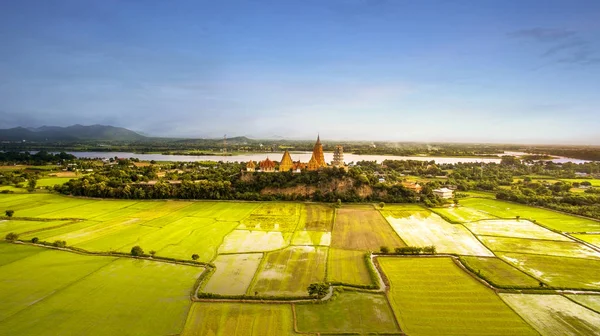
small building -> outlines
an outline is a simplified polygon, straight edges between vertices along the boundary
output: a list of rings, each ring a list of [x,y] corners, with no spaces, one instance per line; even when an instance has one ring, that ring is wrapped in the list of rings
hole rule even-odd
[[[267,157],[264,161],[261,161],[259,165],[262,172],[274,172],[275,170],[275,163],[272,161]]]
[[[385,182],[385,178],[383,177],[379,177],[378,180],[378,182],[383,183]]]
[[[444,188],[437,189],[433,190],[433,193],[440,198],[449,199],[453,197],[453,190],[449,189],[444,187]]]
[[[256,165],[251,159],[246,165],[246,171],[249,172],[254,172],[256,167]]]
[[[422,189],[421,185],[417,183],[413,182],[403,182],[402,185],[404,187],[407,189],[414,191],[416,193],[420,193]]]

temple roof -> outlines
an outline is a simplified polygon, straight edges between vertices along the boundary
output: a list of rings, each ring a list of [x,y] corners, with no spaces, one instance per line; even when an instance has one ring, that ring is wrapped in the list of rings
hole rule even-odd
[[[286,150],[285,151],[283,155],[282,160],[281,159],[280,165],[292,165],[293,163],[290,153]]]
[[[252,160],[248,162],[246,166],[248,168],[255,168],[256,166],[254,162],[254,160],[253,162]]]
[[[260,162],[260,167],[261,169],[268,168],[274,168],[276,164],[267,157],[265,160]]]

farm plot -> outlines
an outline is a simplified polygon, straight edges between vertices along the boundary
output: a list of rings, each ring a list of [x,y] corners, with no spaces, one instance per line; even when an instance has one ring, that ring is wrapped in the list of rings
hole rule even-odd
[[[337,282],[349,284],[364,285],[372,285],[372,280],[366,265],[365,258],[365,252],[353,250],[345,250],[330,248],[329,253],[327,267],[327,282]]]
[[[539,281],[498,258],[492,257],[484,257],[462,256],[459,258],[463,263],[476,273],[495,286],[506,287],[539,287]]]
[[[260,203],[238,202],[206,202],[202,201],[200,202],[190,202],[192,205],[185,211],[189,211],[188,216],[196,217],[209,218],[226,221],[240,221],[251,213],[260,206]]]
[[[28,307],[17,312],[9,318],[0,321],[0,334],[13,335],[163,335],[178,334],[182,331],[190,304],[189,296],[196,279],[204,268],[123,258],[113,261],[108,257],[82,256],[64,252],[47,251],[61,254],[52,257],[63,259],[62,253],[90,260],[77,262],[55,262],[55,277],[45,271],[52,262],[39,263],[31,271],[39,274],[38,282],[23,281],[12,291],[30,300],[24,302]],[[79,274],[77,281],[70,281],[62,286],[44,290],[52,293],[36,300],[29,296],[32,289],[57,281],[53,278],[71,278],[71,273]],[[19,271],[11,270],[8,276],[13,277],[29,267],[18,265]],[[7,305],[5,300],[2,307],[15,307],[12,303]],[[28,273],[28,279],[37,277]],[[88,264],[95,267],[81,267]],[[3,271],[1,277],[7,273]]]
[[[83,204],[73,207],[56,211],[41,215],[40,217],[49,218],[70,218],[95,219],[95,217],[101,216],[105,220],[116,218],[122,216],[123,212],[118,211],[138,203],[134,201],[118,200],[98,200],[91,203]],[[131,210],[128,210],[127,213],[131,213]]]
[[[212,262],[216,265],[216,270],[204,288],[202,292],[226,295],[244,295],[246,292],[258,268],[263,256],[262,253],[255,253],[251,254],[242,254],[220,255]]]
[[[285,247],[289,244],[292,234],[275,231],[270,232],[264,231],[232,230],[232,232],[225,236],[223,242],[219,248],[219,253],[236,253],[259,252],[277,250]]]
[[[37,221],[5,220],[0,220],[0,237],[4,238],[3,237],[10,232],[21,233],[25,232],[36,231],[59,226],[67,225],[74,222],[70,221]]]
[[[572,234],[570,235],[574,237],[589,243],[598,247],[600,247],[600,234]]]
[[[252,213],[253,215],[262,216],[279,216],[298,217],[300,209],[300,204],[296,203],[270,202],[264,202],[266,203],[261,203],[259,207],[255,209]]]
[[[373,251],[379,250],[380,246],[387,246],[391,248],[407,246],[398,236],[377,210],[370,207],[344,207],[338,210],[333,228],[332,241],[331,247],[354,250]]]
[[[70,177],[50,177],[46,178],[42,178],[37,180],[37,187],[52,187],[57,184],[60,185],[64,184],[72,179],[74,179]]]
[[[243,219],[240,225],[236,228],[241,229],[271,231],[293,232],[297,226],[299,218],[292,216],[269,216],[257,215],[251,214],[251,215]]]
[[[37,207],[35,203],[30,204],[27,208],[19,210],[15,212],[15,216],[24,217],[56,218],[78,218],[76,213],[74,214],[73,212],[67,213],[64,210],[81,206],[82,205],[92,203],[95,201],[91,200],[84,200],[78,199],[64,198],[64,202],[53,202],[49,203],[43,202],[39,205]],[[63,216],[61,217],[55,216],[52,214],[57,212],[61,211]]]
[[[579,295],[571,294],[564,295],[574,301],[598,313],[600,313],[600,295],[585,295],[577,294]]]
[[[489,236],[478,236],[483,243],[494,252],[507,252],[524,253],[581,258],[591,258],[600,260],[600,253],[581,243],[574,242],[543,240],[538,240],[518,238],[497,237]]]
[[[332,230],[333,220],[334,211],[332,207],[327,205],[313,204],[305,204],[303,208],[304,213],[302,216],[303,220],[299,225],[298,229],[303,229],[313,231],[325,231],[329,232]]]
[[[46,251],[36,247],[26,245],[18,246],[19,248],[12,244],[4,242],[0,242],[0,266],[5,265],[41,252]]]
[[[435,208],[431,208],[431,212],[432,211],[455,223],[466,223],[474,221],[498,218],[488,212],[464,206],[459,206],[457,207]]]
[[[391,283],[391,289],[388,297],[404,332],[409,335],[537,335],[535,331],[507,306],[500,299],[494,292],[464,272],[449,258],[408,258],[378,258],[380,265]]]
[[[292,241],[292,245],[303,245],[324,246],[329,246],[331,242],[331,232],[309,231],[297,231],[293,233]]]
[[[291,335],[295,334],[293,330],[293,318],[291,308],[289,304],[270,305],[260,304],[251,304],[200,302],[195,302],[190,309],[182,336],[198,336],[202,335],[223,336],[257,336],[280,335]]]
[[[312,283],[324,281],[327,258],[327,248],[322,247],[300,246],[286,248],[282,250],[268,253],[252,287],[248,294],[253,294],[257,291],[259,295],[276,295],[299,296],[308,296],[307,287]]]
[[[458,224],[451,224],[447,222],[437,214],[427,213],[417,213],[409,217],[395,218],[390,216],[386,218],[389,223],[398,234],[408,245],[421,247],[434,245],[439,253],[454,253],[463,255],[492,256],[494,255],[484,246],[464,227]]]
[[[395,333],[399,332],[393,313],[384,295],[380,294],[371,294],[355,292],[344,292],[335,300],[322,304],[299,304],[295,305],[297,318],[298,330],[302,332],[325,333],[358,333],[362,334],[373,333]]]
[[[529,254],[505,253],[500,253],[498,256],[512,265],[541,280],[545,283],[553,287],[579,289],[600,289],[600,261],[595,259],[573,258],[549,256]]]
[[[567,299],[559,295],[514,294],[499,294],[501,298],[544,336],[591,335],[596,335],[600,334],[600,315]]]
[[[539,223],[552,229],[567,232],[600,232],[600,222],[589,219],[569,215],[549,210],[518,204],[496,200],[476,198],[478,199],[466,199],[461,201],[462,206],[485,212],[500,218],[515,218],[517,215],[524,219],[534,219]]]
[[[463,224],[476,235],[483,235],[522,238],[541,239],[572,242],[572,240],[562,235],[546,229],[527,220],[484,220],[480,221],[467,223]]]

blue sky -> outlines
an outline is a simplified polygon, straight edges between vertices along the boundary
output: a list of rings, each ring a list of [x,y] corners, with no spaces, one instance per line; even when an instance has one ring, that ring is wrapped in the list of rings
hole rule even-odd
[[[213,137],[243,135],[261,137],[313,138],[319,131],[323,139],[359,139],[413,141],[571,143],[600,144],[600,1],[491,1],[357,1],[288,0],[268,1],[159,1],[17,0],[1,2],[0,22],[0,127],[85,124],[111,124],[158,136]]]

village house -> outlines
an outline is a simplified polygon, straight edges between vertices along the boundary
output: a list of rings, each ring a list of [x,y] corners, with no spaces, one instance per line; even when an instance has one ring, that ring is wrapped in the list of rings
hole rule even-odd
[[[444,199],[449,199],[453,197],[453,190],[449,189],[444,187],[444,188],[437,189],[433,190],[434,195]]]

